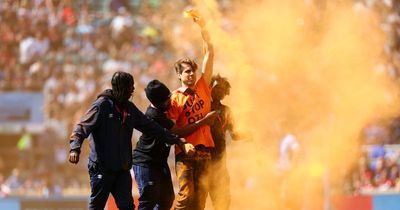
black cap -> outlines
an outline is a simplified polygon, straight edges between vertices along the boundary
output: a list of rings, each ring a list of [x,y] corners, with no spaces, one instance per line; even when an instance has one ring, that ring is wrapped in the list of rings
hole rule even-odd
[[[161,82],[158,80],[154,80],[150,81],[145,89],[146,96],[150,102],[154,105],[155,104],[159,104],[164,102],[170,97],[171,93],[169,89]]]

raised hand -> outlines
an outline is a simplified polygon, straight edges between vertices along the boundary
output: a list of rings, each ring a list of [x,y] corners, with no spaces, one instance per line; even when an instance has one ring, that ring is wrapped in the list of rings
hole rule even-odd
[[[196,17],[192,19],[194,20],[193,21],[198,24],[201,28],[204,28],[206,24],[205,20],[203,19],[205,18],[200,17]]]
[[[201,17],[198,11],[193,9],[189,9],[191,10],[186,10],[184,13],[184,17],[191,18],[192,18],[195,23],[196,23],[202,28],[204,27],[206,23],[203,17]]]

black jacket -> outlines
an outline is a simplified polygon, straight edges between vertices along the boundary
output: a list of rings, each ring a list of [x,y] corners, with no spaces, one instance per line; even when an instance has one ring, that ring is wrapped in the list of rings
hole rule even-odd
[[[117,104],[113,98],[111,90],[107,90],[98,96],[97,100],[93,103],[87,112],[76,126],[70,138],[70,149],[79,152],[84,139],[89,137],[90,154],[89,155],[89,167],[95,164],[100,169],[104,171],[110,171],[129,170],[132,165],[132,144],[131,140],[134,127],[141,132],[158,139],[161,141],[172,145],[179,141],[178,136],[172,134],[167,130],[163,128],[155,122],[144,115],[133,103],[129,101],[124,104]]]
[[[164,142],[150,136],[146,134],[142,134],[139,139],[137,143],[136,147],[133,152],[133,164],[136,165],[148,167],[151,166],[162,166],[167,164],[167,160],[169,155],[170,150],[170,146]],[[172,120],[168,119],[165,113],[161,111],[149,106],[146,111],[145,115],[152,119],[163,127],[169,130],[173,127],[174,123]]]

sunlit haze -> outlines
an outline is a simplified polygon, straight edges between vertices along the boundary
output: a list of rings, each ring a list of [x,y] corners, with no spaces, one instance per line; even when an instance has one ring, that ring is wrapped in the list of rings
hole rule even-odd
[[[251,133],[254,141],[230,142],[227,159],[231,177],[232,209],[277,209],[279,197],[277,163],[280,138],[287,133],[292,133],[299,139],[304,156],[297,167],[297,186],[292,186],[291,190],[298,189],[292,196],[302,197],[307,192],[309,205],[322,210],[323,191],[322,180],[328,179],[331,186],[339,185],[345,172],[354,161],[358,152],[360,131],[370,120],[394,115],[397,103],[397,90],[385,73],[376,68],[383,59],[383,46],[385,36],[379,28],[376,14],[363,8],[358,8],[350,2],[336,1],[341,3],[330,2],[317,8],[310,2],[299,0],[290,0],[274,1],[255,1],[235,2],[229,10],[221,14],[214,1],[199,1],[194,5],[207,19],[207,23],[216,51],[214,72],[229,78],[232,86],[231,94],[223,101],[232,108],[238,130]],[[228,24],[224,17],[231,19]],[[302,192],[305,187],[308,191]]]

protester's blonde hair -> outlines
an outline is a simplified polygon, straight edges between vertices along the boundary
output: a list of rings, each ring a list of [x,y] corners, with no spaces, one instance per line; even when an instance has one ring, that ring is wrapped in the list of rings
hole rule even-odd
[[[196,62],[194,60],[187,58],[182,58],[175,62],[174,67],[175,71],[177,74],[181,74],[183,70],[183,68],[182,64],[186,64],[191,66],[194,71],[197,70],[198,66]]]

